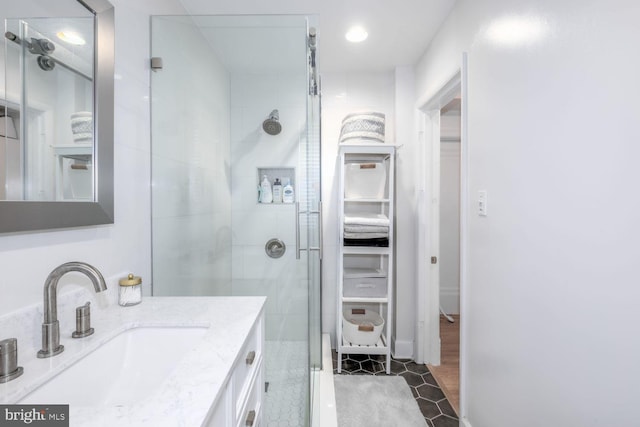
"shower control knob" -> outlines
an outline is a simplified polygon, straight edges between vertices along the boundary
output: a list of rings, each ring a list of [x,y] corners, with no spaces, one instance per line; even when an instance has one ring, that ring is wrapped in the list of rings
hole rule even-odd
[[[265,251],[268,256],[275,259],[282,257],[286,251],[286,247],[285,243],[281,240],[276,238],[273,238],[268,241],[265,246]]]

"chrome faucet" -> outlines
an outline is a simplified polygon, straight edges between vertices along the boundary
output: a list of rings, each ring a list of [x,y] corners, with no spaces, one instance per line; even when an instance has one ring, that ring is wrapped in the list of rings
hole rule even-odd
[[[50,273],[45,282],[44,287],[44,322],[42,326],[42,348],[37,354],[37,358],[46,358],[51,357],[60,353],[64,350],[64,346],[60,344],[60,340],[59,323],[57,319],[57,286],[60,278],[65,274],[72,271],[80,272],[86,275],[92,282],[96,292],[101,292],[107,289],[106,284],[102,275],[95,267],[83,262],[68,262],[57,267]]]

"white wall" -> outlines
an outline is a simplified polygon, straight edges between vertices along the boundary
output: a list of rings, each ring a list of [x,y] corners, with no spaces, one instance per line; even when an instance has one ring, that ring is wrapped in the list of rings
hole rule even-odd
[[[151,277],[149,208],[150,204],[149,179],[150,174],[149,93],[149,14],[185,13],[174,0],[140,0],[133,2],[122,0],[111,0],[115,6],[116,37],[115,126],[115,225],[75,229],[0,235],[0,269],[3,273],[0,303],[0,316],[25,306],[42,303],[42,292],[44,281],[51,270],[60,264],[72,260],[87,261],[101,270],[111,288],[117,286],[117,278],[129,271],[141,276],[146,290],[149,286]],[[64,292],[78,284],[87,289],[89,283],[84,277],[70,274],[61,282],[60,291]],[[20,3],[2,0],[2,15],[11,16]]]
[[[416,275],[417,271],[415,257],[417,241],[417,194],[418,148],[415,142],[417,138],[414,121],[413,99],[415,92],[415,74],[411,66],[396,67],[395,74],[395,128],[396,142],[399,147],[396,157],[396,202],[395,211],[396,241],[395,264],[396,287],[395,297],[396,329],[393,341],[393,355],[397,358],[413,358],[415,354],[414,343],[416,319]]]
[[[473,208],[479,189],[488,191],[488,217],[469,214],[468,280],[465,317],[466,393],[462,396],[469,424],[475,427],[539,426],[541,422],[559,426],[635,425],[639,417],[637,380],[640,376],[640,342],[636,337],[640,317],[637,278],[640,198],[636,197],[640,173],[636,160],[640,157],[640,132],[637,128],[640,62],[634,53],[640,34],[640,5],[633,0],[595,1],[558,1],[460,0],[417,67],[418,97],[432,95],[459,67],[463,50],[468,52],[469,203]],[[604,365],[607,370],[593,374]]]
[[[459,314],[460,278],[460,142],[460,108],[454,99],[452,103],[442,109],[440,119],[440,135],[441,139],[440,152],[440,245],[438,254],[440,289],[440,307],[448,314]]]
[[[446,314],[459,314],[460,278],[460,166],[460,142],[442,142],[440,149],[440,242],[439,253],[440,305]],[[441,116],[441,127],[444,127],[442,119],[446,116]]]

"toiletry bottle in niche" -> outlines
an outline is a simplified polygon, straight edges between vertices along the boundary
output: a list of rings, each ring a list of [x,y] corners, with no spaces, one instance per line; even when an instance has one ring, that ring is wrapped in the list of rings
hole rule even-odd
[[[261,184],[261,195],[260,202],[263,203],[272,203],[273,199],[273,197],[271,185],[267,177],[267,175],[264,175]]]
[[[142,281],[141,277],[134,276],[133,274],[129,274],[127,278],[124,278],[119,281],[119,305],[124,306],[130,306],[138,304],[142,302],[142,287],[141,285]]]
[[[287,183],[284,188],[282,197],[284,203],[294,203],[295,198],[294,191],[293,187],[290,182],[290,179],[287,179]]]
[[[274,183],[273,186],[273,203],[282,203],[283,200],[282,195],[282,184],[279,178],[276,178]]]

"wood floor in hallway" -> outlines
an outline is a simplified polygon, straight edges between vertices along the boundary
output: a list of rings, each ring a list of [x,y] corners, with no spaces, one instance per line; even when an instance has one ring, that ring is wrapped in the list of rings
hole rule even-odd
[[[460,315],[452,315],[455,321],[454,323],[448,322],[445,317],[441,315],[440,320],[441,354],[441,362],[440,366],[427,365],[430,371],[447,398],[456,413],[459,414],[459,350],[460,336],[459,327]]]

